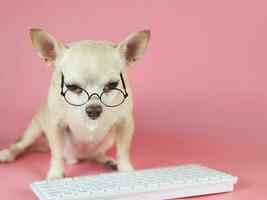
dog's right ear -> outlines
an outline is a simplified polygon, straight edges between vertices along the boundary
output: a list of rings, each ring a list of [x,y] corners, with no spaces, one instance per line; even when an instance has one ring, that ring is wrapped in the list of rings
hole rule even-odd
[[[140,30],[130,35],[127,39],[122,42],[116,47],[123,56],[125,59],[127,66],[129,66],[129,65],[137,60],[142,57],[142,56],[146,50],[147,47],[150,39],[150,30]]]
[[[62,54],[64,47],[65,46],[53,37],[53,36],[46,32],[40,29],[30,29],[30,34],[33,45],[34,48],[38,56],[40,56],[48,65],[53,66],[56,59],[60,54]]]

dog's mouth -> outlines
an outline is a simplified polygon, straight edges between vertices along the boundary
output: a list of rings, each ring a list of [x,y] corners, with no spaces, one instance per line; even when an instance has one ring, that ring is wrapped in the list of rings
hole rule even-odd
[[[92,120],[96,120],[101,116],[97,115],[93,115],[88,117]]]

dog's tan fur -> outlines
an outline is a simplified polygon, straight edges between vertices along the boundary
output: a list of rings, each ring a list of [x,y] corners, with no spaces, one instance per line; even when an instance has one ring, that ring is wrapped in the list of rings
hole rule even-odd
[[[103,163],[111,163],[116,166],[119,171],[126,171],[133,170],[129,157],[130,146],[134,129],[134,123],[132,111],[133,107],[132,93],[126,75],[127,66],[142,56],[146,49],[150,38],[150,32],[146,30],[139,31],[134,33],[121,43],[115,44],[105,41],[81,41],[65,45],[57,40],[51,34],[39,29],[31,29],[31,38],[35,49],[37,53],[53,70],[52,79],[47,102],[34,117],[31,122],[22,138],[18,141],[12,144],[11,147],[0,152],[0,162],[9,162],[13,161],[39,138],[44,132],[51,151],[51,163],[49,171],[47,175],[48,179],[60,178],[64,176],[63,159],[71,163],[75,163],[80,160],[94,160]],[[100,117],[96,120],[92,120],[86,115],[85,108],[89,105],[95,104],[100,105],[99,99],[95,98],[90,99],[85,105],[77,107],[69,105],[60,94],[61,71],[63,72],[66,82],[77,82],[83,85],[89,93],[96,92],[100,94],[105,83],[112,79],[119,79],[120,71],[123,74],[129,96],[120,106],[111,108],[102,105],[103,110]],[[116,160],[107,156],[106,151],[116,143],[117,155]],[[118,88],[122,89],[122,85],[120,80]]]

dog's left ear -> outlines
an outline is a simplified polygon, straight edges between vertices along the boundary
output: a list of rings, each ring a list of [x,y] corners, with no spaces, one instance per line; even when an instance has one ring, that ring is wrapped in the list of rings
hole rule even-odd
[[[64,47],[65,46],[47,32],[40,29],[30,29],[30,34],[33,45],[36,52],[38,56],[40,56],[48,65],[53,66],[57,57],[61,54],[62,54]]]
[[[150,37],[150,31],[148,30],[142,30],[132,34],[125,40],[118,45],[117,48],[122,55],[125,58],[127,66],[128,66],[135,61],[142,57],[148,45]]]

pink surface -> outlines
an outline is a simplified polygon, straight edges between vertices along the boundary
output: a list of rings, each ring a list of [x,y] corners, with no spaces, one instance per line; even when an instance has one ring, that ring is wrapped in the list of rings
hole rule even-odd
[[[5,148],[13,140],[23,133],[32,116],[46,97],[50,79],[51,71],[35,54],[31,45],[28,29],[32,27],[39,27],[47,30],[65,43],[83,39],[104,39],[118,42],[132,32],[142,28],[149,28],[152,32],[151,43],[143,59],[128,71],[135,97],[136,136],[133,144],[132,157],[136,169],[187,163],[201,163],[239,176],[239,181],[233,193],[201,197],[195,199],[240,199],[245,200],[258,199],[266,199],[267,137],[267,74],[267,23],[266,1],[205,0],[201,1],[89,1],[13,1],[1,0],[0,5],[0,24],[1,30],[0,45],[0,89],[1,93],[0,116],[0,147]],[[28,185],[31,181],[44,178],[49,166],[49,154],[28,154],[14,163],[0,166],[0,180],[1,196],[7,199],[36,199],[30,190]],[[75,166],[66,165],[66,173],[70,176],[103,172],[99,164],[83,163]]]

